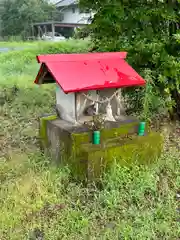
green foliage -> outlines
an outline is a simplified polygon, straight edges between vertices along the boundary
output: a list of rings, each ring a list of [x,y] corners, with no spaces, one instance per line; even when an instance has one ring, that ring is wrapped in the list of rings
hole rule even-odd
[[[180,6],[180,2],[176,0],[174,1],[167,1],[159,0],[155,1],[143,0],[134,1],[120,0],[116,0],[112,1],[104,0],[97,1],[93,0],[80,0],[81,7],[87,7],[93,9],[96,13],[91,28],[93,33],[92,36],[96,50],[101,51],[128,51],[128,61],[145,79],[146,77],[147,69],[151,74],[151,78],[153,81],[153,91],[157,92],[159,97],[164,99],[164,102],[172,100],[171,107],[175,101],[176,105],[173,109],[180,115],[180,97],[179,93],[180,77],[180,49],[179,32]]]
[[[150,121],[158,117],[164,117],[168,115],[168,110],[172,109],[173,105],[173,103],[172,99],[168,99],[168,97],[164,97],[159,94],[159,91],[154,82],[152,74],[150,70],[146,70],[145,75],[146,82],[146,86],[144,87],[135,88],[131,89],[131,88],[124,90],[124,92],[123,93],[127,103],[127,113],[131,115],[135,115],[139,117],[142,120]]]
[[[105,118],[100,114],[98,115],[93,115],[93,117],[92,121],[85,122],[85,125],[92,131],[99,131],[103,129],[104,127],[105,122]]]
[[[77,29],[74,35],[74,38],[77,39],[84,39],[90,37],[91,33],[91,29],[89,25],[87,26],[86,26],[82,28]]]
[[[27,0],[29,1],[21,0],[4,0],[3,9],[1,12],[2,26],[2,32],[4,36],[14,36],[21,35],[26,32],[31,28],[31,24],[37,22],[39,22],[49,20],[54,20],[57,14],[57,12],[55,8],[52,4],[49,4],[47,0]]]

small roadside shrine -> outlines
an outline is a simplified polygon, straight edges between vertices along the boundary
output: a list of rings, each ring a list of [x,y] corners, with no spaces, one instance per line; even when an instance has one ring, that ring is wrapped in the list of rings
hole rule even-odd
[[[40,134],[41,144],[44,150],[56,161],[60,163],[69,165],[75,177],[82,180],[94,180],[99,178],[107,168],[113,164],[113,158],[120,164],[131,164],[137,161],[149,163],[154,160],[160,155],[162,146],[162,139],[159,133],[149,132],[145,124],[132,117],[126,115],[122,100],[121,89],[127,87],[143,86],[146,82],[125,60],[127,52],[116,52],[112,53],[65,54],[42,55],[36,57],[41,66],[35,81],[36,84],[45,84],[52,83],[56,84],[56,115],[48,115],[40,117]]]

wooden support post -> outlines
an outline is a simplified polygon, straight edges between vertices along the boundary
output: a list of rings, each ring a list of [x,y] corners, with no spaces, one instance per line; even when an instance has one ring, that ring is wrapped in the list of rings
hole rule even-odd
[[[33,24],[31,25],[32,29],[32,33],[33,41],[35,36],[34,29],[34,25]]]
[[[44,28],[45,30],[45,34],[47,34],[47,26],[45,24]]]
[[[40,27],[38,25],[38,41],[40,38]]]
[[[54,40],[55,34],[55,28],[54,23],[51,24],[52,30],[52,36]]]

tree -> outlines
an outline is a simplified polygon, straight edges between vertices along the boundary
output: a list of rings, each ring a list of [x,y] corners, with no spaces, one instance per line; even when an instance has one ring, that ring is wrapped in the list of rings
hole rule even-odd
[[[171,103],[175,102],[174,111],[180,116],[180,45],[179,41],[180,21],[180,0],[97,0],[80,0],[80,4],[82,8],[89,8],[96,12],[91,28],[93,33],[92,38],[97,51],[116,51],[123,50],[128,51],[128,60],[146,79],[146,73],[150,76],[156,89],[164,99],[167,97],[172,99]]]
[[[3,6],[4,4],[4,6],[1,17],[2,21],[2,32],[4,36],[6,36],[21,35],[23,32],[28,31],[32,23],[37,22],[45,21],[48,20],[52,20],[52,19],[56,13],[55,5],[54,7],[51,3],[50,5],[46,0],[27,0],[29,1],[23,0],[5,0]]]

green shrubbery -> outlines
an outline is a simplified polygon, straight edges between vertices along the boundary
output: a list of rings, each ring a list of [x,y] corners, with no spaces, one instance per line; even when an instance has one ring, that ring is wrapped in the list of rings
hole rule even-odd
[[[93,1],[95,0],[79,0],[82,7],[91,9],[96,13],[91,26],[91,36],[94,43],[94,47],[95,51],[128,51],[128,61],[144,78],[150,80],[149,82],[152,83],[152,91],[155,92],[151,105],[154,105],[153,110],[155,114],[160,114],[164,104],[167,109],[180,117],[180,96],[179,92],[180,82],[180,46],[179,35],[180,3],[178,0],[172,1],[149,1],[145,0],[129,1],[115,0],[111,2],[107,0]],[[142,95],[141,89],[139,92],[131,92],[131,97],[141,99],[143,99],[137,95]],[[143,103],[140,100],[139,104],[133,106],[134,110],[139,110]],[[153,104],[158,100],[158,106]],[[156,100],[154,103],[154,96]]]

